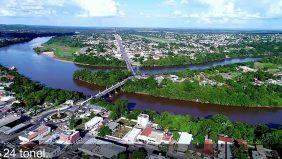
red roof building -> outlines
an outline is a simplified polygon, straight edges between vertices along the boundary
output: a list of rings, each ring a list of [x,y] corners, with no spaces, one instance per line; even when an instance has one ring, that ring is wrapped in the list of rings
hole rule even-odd
[[[12,80],[16,77],[13,75],[8,75],[5,77],[9,80]]]
[[[213,141],[210,139],[205,139],[204,146],[204,150],[203,150],[205,154],[212,155],[214,151],[213,146]]]
[[[233,138],[222,135],[219,135],[218,138],[218,140],[223,141],[227,143],[233,143],[234,139],[233,141]]]
[[[146,127],[142,133],[141,134],[141,135],[146,136],[148,136],[152,133],[153,129],[154,128],[148,127]]]
[[[65,132],[60,135],[59,142],[63,142],[69,144],[75,143],[79,138],[80,140],[80,135],[79,131],[75,131],[73,132]]]

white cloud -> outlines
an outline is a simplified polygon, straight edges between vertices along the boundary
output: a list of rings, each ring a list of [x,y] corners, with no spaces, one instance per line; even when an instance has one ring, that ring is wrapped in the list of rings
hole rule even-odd
[[[164,3],[165,5],[174,6],[175,6],[177,2],[175,1],[177,0],[165,0]]]
[[[46,16],[55,15],[68,14],[69,16],[92,17],[118,16],[125,16],[125,12],[119,9],[119,4],[114,0],[3,0],[0,4],[0,16],[23,16],[21,17],[28,16]]]
[[[82,0],[84,1],[78,0],[74,0],[78,6],[82,9],[82,14],[81,12],[80,16],[85,17],[93,17],[110,16],[115,16],[119,14],[118,9],[117,2],[113,0]]]

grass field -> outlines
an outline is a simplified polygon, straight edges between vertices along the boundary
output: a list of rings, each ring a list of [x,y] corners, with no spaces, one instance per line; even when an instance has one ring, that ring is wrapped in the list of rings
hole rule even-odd
[[[66,46],[53,44],[49,45],[46,45],[46,44],[42,46],[50,50],[54,50],[54,52],[55,56],[59,58],[60,59],[71,61],[73,61],[74,53],[78,52],[81,49],[79,48]]]

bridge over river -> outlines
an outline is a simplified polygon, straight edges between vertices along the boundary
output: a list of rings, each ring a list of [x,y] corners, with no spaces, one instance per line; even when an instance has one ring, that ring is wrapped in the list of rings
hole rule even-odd
[[[132,76],[129,77],[125,79],[120,82],[116,83],[117,84],[110,86],[112,87],[107,88],[101,92],[100,92],[94,96],[92,96],[88,99],[82,102],[81,101],[81,105],[83,105],[88,102],[92,99],[95,98],[95,99],[100,98],[113,91],[114,91],[122,86],[129,80],[134,78],[136,74],[132,66],[130,58],[128,56],[122,43],[122,38],[117,34],[115,34],[116,44],[119,52],[122,56],[122,57],[126,64],[128,70],[131,72]]]

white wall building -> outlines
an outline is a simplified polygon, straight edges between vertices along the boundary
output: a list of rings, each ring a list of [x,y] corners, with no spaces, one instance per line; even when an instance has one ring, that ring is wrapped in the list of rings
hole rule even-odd
[[[145,114],[140,114],[137,119],[137,124],[143,127],[144,129],[146,127],[149,122],[149,115]]]
[[[137,136],[141,133],[141,129],[135,128],[134,128],[126,134],[122,139],[123,142],[127,144],[134,144],[135,140],[136,142]]]
[[[192,139],[193,141],[192,134],[190,134],[186,132],[180,132],[180,137],[178,141],[178,151],[184,152],[187,151],[188,147],[191,143]]]
[[[93,129],[97,129],[100,125],[102,123],[103,119],[102,117],[97,117],[97,116],[93,118],[89,121],[85,123],[85,128],[86,130]]]

